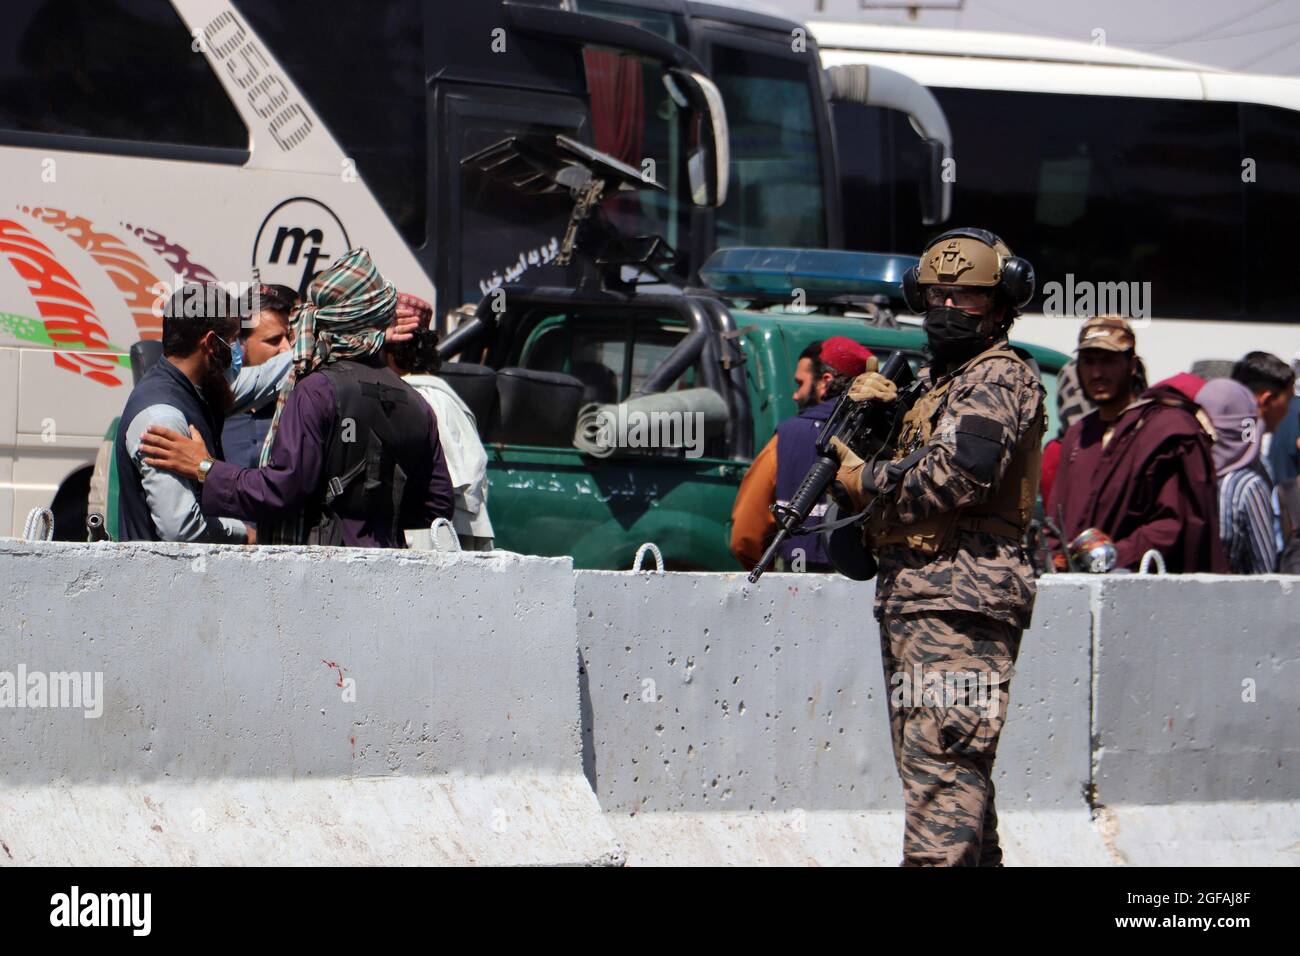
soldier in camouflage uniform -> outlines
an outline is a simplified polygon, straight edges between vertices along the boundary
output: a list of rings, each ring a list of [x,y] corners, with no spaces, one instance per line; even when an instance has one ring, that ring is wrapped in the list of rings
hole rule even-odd
[[[879,563],[874,612],[878,617],[894,754],[905,792],[904,865],[1001,865],[992,770],[1022,632],[1029,625],[1035,594],[1032,568],[1021,542],[1036,499],[1045,416],[1045,392],[1030,356],[1007,345],[1008,326],[1034,294],[1033,268],[985,230],[965,229],[946,233],[930,244],[904,281],[910,307],[923,312],[933,363],[920,371],[920,396],[905,415],[890,461],[864,462],[840,442],[837,482],[858,511],[870,504],[865,543],[876,551]],[[850,394],[859,399],[892,399],[894,384],[870,372],[855,381]]]

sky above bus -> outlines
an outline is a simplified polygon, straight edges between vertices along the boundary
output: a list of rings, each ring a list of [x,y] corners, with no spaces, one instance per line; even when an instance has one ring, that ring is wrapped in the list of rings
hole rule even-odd
[[[731,6],[768,9],[795,20],[826,19],[1029,34],[1092,42],[1095,30],[1104,30],[1107,44],[1242,72],[1300,76],[1300,0],[1251,0],[1227,4],[1217,0],[1071,0],[911,0],[918,15],[910,17],[903,0],[742,0],[713,0]]]

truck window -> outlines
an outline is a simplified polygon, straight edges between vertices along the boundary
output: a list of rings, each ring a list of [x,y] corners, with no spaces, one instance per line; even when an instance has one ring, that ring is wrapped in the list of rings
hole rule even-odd
[[[233,0],[238,9],[311,104],[407,242],[414,248],[424,244],[426,225],[426,121],[423,6],[418,0],[389,0],[381,4],[362,3],[323,5],[316,0],[277,0],[272,4],[255,0]]]
[[[83,137],[140,143],[247,150],[248,132],[206,59],[191,50],[191,34],[167,0],[11,0],[4,5],[5,28],[0,33],[0,132]],[[10,142],[23,142],[22,137],[7,136]]]
[[[712,54],[712,74],[725,102],[731,134],[731,179],[726,203],[716,214],[716,240],[718,247],[756,245],[802,247],[825,247],[826,235],[821,158],[808,71],[804,62],[716,44]]]
[[[629,395],[641,389],[648,378],[663,362],[680,342],[684,335],[683,330],[666,328],[656,324],[648,323],[636,327],[629,381]],[[692,366],[687,368],[668,390],[672,391],[696,387],[701,384],[698,367]]]
[[[521,364],[529,368],[570,374],[584,382],[584,402],[613,403],[624,400],[637,391],[682,339],[685,330],[664,325],[650,317],[630,321],[620,318],[597,320],[583,316],[560,321],[551,316],[526,348]],[[673,385],[673,389],[696,387],[701,381],[699,368],[689,367]]]

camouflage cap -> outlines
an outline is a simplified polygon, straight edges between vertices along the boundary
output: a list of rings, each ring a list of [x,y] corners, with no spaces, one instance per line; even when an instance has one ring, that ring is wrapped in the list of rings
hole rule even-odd
[[[1098,349],[1110,351],[1134,351],[1136,342],[1135,333],[1127,320],[1119,316],[1096,316],[1085,321],[1080,330],[1077,349]]]

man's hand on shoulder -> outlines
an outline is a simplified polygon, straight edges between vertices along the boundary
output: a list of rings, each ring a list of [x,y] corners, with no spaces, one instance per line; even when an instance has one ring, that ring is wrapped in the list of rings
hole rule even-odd
[[[211,456],[197,428],[191,424],[189,439],[172,429],[161,426],[150,426],[141,437],[140,452],[147,465],[169,471],[189,480],[199,480],[199,464]]]

